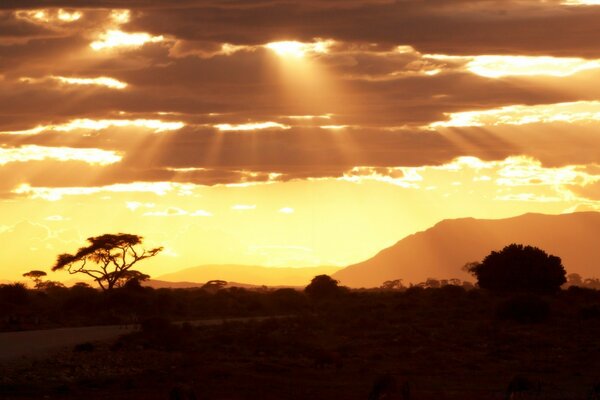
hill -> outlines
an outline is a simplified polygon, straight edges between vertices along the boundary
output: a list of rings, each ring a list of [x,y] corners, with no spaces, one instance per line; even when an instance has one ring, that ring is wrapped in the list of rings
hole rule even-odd
[[[177,289],[198,288],[203,286],[206,282],[198,282],[180,281],[176,282],[160,280],[150,279],[141,283],[144,286],[151,287],[155,289],[169,288],[173,289]],[[228,286],[233,287],[242,287],[246,288],[255,287],[252,285],[247,285],[228,282]]]
[[[581,212],[558,215],[528,214],[506,219],[488,220],[469,218],[445,220],[427,230],[410,235],[366,261],[346,267],[332,276],[344,285],[352,287],[378,287],[386,280],[402,278],[405,284],[409,282],[416,283],[425,281],[429,277],[440,279],[474,279],[460,269],[468,262],[479,261],[493,250],[499,250],[511,243],[527,244],[539,247],[547,252],[560,257],[568,273],[575,272],[585,277],[600,277],[600,246],[597,241],[600,236],[600,212]]]
[[[341,268],[339,267],[325,266],[319,267],[285,268],[241,265],[204,265],[185,269],[156,277],[156,280],[174,282],[199,282],[204,283],[210,280],[218,279],[227,281],[242,282],[246,285],[287,286],[306,286],[314,276],[322,274],[332,275]]]

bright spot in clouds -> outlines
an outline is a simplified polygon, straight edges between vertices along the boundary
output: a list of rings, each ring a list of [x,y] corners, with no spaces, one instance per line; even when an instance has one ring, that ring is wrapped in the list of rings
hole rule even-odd
[[[536,123],[544,123],[563,122],[570,123],[586,121],[600,120],[600,101],[579,101],[572,102],[538,105],[520,105],[508,106],[492,109],[477,111],[469,111],[453,113],[448,113],[449,121],[439,121],[429,125],[430,128],[446,127],[488,126],[501,125],[522,125]]]
[[[492,78],[499,78],[509,76],[545,76],[566,77],[587,70],[600,68],[600,60],[587,60],[582,58],[570,57],[530,56],[488,55],[472,56],[452,56],[435,54],[423,55],[423,57],[440,61],[447,61],[464,62],[467,70],[477,75]]]
[[[285,214],[291,214],[295,212],[294,208],[288,207],[283,207],[277,212]]]
[[[56,9],[35,9],[31,10],[20,10],[15,13],[17,18],[28,20],[35,23],[46,23],[59,22],[70,23],[79,20],[83,14],[79,11],[69,11],[62,9],[54,10]]]
[[[522,156],[508,157],[504,162],[495,162],[494,165],[500,167],[497,172],[498,178],[495,182],[501,186],[513,186],[558,185],[586,185],[599,181],[598,176],[590,175],[580,170],[579,166],[569,166],[553,168],[543,167],[541,162],[530,157]]]
[[[133,120],[107,119],[98,120],[88,119],[76,119],[64,124],[54,125],[41,125],[31,129],[16,131],[2,131],[0,134],[29,135],[37,134],[46,131],[55,131],[68,132],[79,129],[97,131],[106,129],[112,127],[134,127],[151,129],[157,132],[170,131],[180,129],[186,125],[182,122],[176,121],[166,121],[151,119],[137,119]]]
[[[97,51],[109,48],[122,47],[140,47],[147,43],[155,43],[163,41],[164,39],[163,35],[155,36],[151,36],[150,34],[142,32],[133,33],[129,33],[118,30],[110,30],[100,35],[100,39],[91,43],[90,46],[93,50]]]
[[[580,58],[570,58],[519,56],[477,56],[466,65],[470,71],[482,76],[494,78],[513,75],[520,76],[531,76],[542,75],[562,77],[571,75],[586,70],[600,68],[600,61],[596,60],[587,60]]]
[[[82,15],[82,13],[77,11],[71,12],[66,11],[62,9],[59,9],[58,12],[57,17],[62,21],[67,22],[71,22],[76,21],[80,19]]]
[[[95,187],[61,187],[57,188],[45,187],[33,187],[28,184],[23,184],[17,187],[12,193],[24,195],[34,199],[38,198],[50,201],[56,201],[61,199],[65,196],[76,196],[91,195],[101,193],[152,193],[159,196],[163,196],[169,193],[175,193],[178,195],[186,195],[190,194],[195,185],[170,182],[132,182],[124,184],[117,184]]]
[[[128,85],[125,83],[117,80],[113,78],[106,77],[88,78],[78,78],[68,77],[56,76],[52,78],[66,84],[81,85],[95,85],[104,86],[115,89],[124,89]]]
[[[47,147],[34,145],[28,145],[14,148],[0,148],[0,165],[4,165],[12,162],[22,162],[47,160],[66,161],[79,161],[94,165],[108,165],[121,161],[122,157],[114,151],[110,151],[92,148]]]
[[[114,10],[112,11],[110,16],[113,21],[117,24],[121,25],[122,24],[128,23],[130,20],[130,10],[125,9],[123,10]]]
[[[214,125],[218,130],[223,131],[247,131],[267,129],[290,129],[292,126],[282,124],[275,122],[267,121],[269,122],[260,122],[240,124],[218,124]]]
[[[564,5],[600,5],[600,0],[566,0],[561,3]]]
[[[317,41],[313,43],[304,43],[296,41],[286,41],[272,42],[265,45],[265,47],[273,51],[278,55],[284,57],[289,57],[302,58],[308,53],[327,53],[330,46],[334,43],[330,39],[325,41]]]

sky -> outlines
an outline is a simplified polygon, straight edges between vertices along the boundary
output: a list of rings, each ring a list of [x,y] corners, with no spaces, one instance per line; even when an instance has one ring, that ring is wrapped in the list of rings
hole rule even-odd
[[[204,1],[134,0],[2,0],[0,6],[0,279],[17,279],[32,268],[48,271],[59,253],[76,251],[90,236],[122,232],[143,235],[146,246],[165,246],[162,254],[144,263],[143,271],[155,276],[202,264],[244,264],[274,266],[343,266],[365,260],[407,235],[425,229],[445,218],[501,218],[532,212],[553,214],[600,209],[600,0],[302,0],[208,0]]]

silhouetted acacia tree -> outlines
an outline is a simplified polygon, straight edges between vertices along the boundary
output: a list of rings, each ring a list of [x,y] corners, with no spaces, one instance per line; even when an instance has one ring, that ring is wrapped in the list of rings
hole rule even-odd
[[[396,279],[394,280],[390,280],[384,281],[380,288],[384,290],[396,290],[403,289],[404,287],[402,281],[404,280],[400,279]]]
[[[339,286],[339,281],[336,280],[325,274],[316,276],[312,279],[310,284],[305,288],[305,293],[312,297],[319,298],[324,298],[333,296],[340,293],[341,289]]]
[[[28,278],[32,280],[34,284],[34,287],[39,289],[42,283],[42,278],[47,275],[47,273],[43,271],[37,270],[33,270],[23,274],[22,276]]]
[[[516,292],[521,291],[543,293],[552,293],[558,291],[561,285],[566,282],[566,273],[559,257],[551,255],[536,247],[526,246],[519,244],[512,244],[505,247],[500,251],[493,251],[479,263],[470,263],[466,269],[477,278],[480,288],[498,292]]]
[[[143,238],[138,235],[119,233],[117,234],[107,234],[88,238],[89,245],[81,248],[74,254],[67,253],[59,255],[51,271],[56,271],[66,268],[70,274],[83,273],[93,278],[103,290],[109,290],[121,286],[130,279],[137,279],[148,276],[131,268],[140,261],[157,255],[164,248],[158,247],[148,250],[139,247],[142,243]]]

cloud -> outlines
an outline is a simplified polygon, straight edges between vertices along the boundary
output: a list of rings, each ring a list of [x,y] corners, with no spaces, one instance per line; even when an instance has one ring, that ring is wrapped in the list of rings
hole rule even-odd
[[[66,161],[79,161],[87,163],[91,165],[108,165],[121,161],[122,157],[115,152],[92,148],[88,149],[82,148],[54,147],[45,147],[33,145],[27,145],[15,148],[10,148],[0,147],[0,167],[8,163],[49,160]]]
[[[10,193],[20,187],[57,189],[102,188],[143,182],[153,185],[162,182],[201,185],[252,185],[303,179],[370,177],[413,186],[403,168],[444,165],[457,157],[471,156],[486,160],[499,160],[525,154],[541,161],[543,166],[577,165],[599,160],[598,142],[592,128],[597,116],[598,87],[600,54],[593,35],[600,13],[598,7],[575,7],[560,1],[533,2],[511,1],[315,1],[178,2],[135,0],[123,7],[110,0],[74,1],[47,0],[40,2],[7,0],[0,5],[0,41],[2,78],[0,82],[0,150],[35,149],[19,163],[3,163],[0,172],[8,178],[0,184],[2,194]],[[122,157],[114,163],[86,162],[101,154]],[[70,148],[70,156],[49,155],[47,148]],[[78,174],[65,173],[76,166]]]

